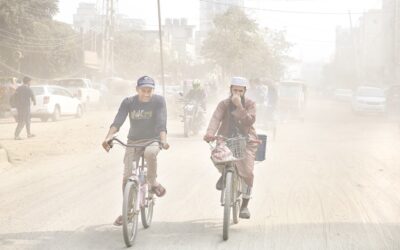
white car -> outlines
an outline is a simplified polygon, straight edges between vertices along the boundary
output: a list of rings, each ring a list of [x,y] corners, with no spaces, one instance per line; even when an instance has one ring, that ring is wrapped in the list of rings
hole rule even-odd
[[[36,99],[36,105],[31,105],[31,118],[39,118],[43,121],[48,121],[50,118],[54,121],[58,120],[62,116],[74,116],[78,118],[82,117],[82,105],[80,100],[75,97],[66,89],[58,86],[46,85],[36,85],[31,87]]]
[[[386,99],[384,90],[380,88],[374,87],[361,86],[357,88],[357,89],[353,97],[352,104],[353,111],[357,113],[384,113],[386,110]]]
[[[89,104],[98,103],[100,100],[100,91],[94,88],[93,87],[90,79],[84,78],[69,78],[65,79],[60,79],[55,81],[55,85],[60,86],[66,88],[72,93],[79,98],[80,101],[84,104]]]

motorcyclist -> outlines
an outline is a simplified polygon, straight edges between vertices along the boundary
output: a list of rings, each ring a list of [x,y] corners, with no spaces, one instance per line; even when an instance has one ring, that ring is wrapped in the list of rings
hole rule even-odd
[[[190,102],[192,101],[199,104],[202,109],[205,110],[206,110],[206,92],[201,83],[200,80],[196,79],[197,80],[193,80],[192,85],[192,90],[191,88],[187,94],[186,93],[185,100],[186,102]]]
[[[232,77],[230,85],[230,97],[220,102],[214,112],[209,124],[206,134],[203,139],[208,142],[214,140],[216,134],[229,138],[238,136],[239,135],[246,136],[250,139],[246,146],[246,155],[244,159],[236,162],[237,169],[239,174],[244,181],[243,186],[242,204],[239,216],[246,219],[250,219],[250,212],[248,208],[254,177],[253,173],[255,157],[258,145],[258,140],[256,132],[253,126],[256,119],[256,106],[255,102],[245,97],[245,94],[248,88],[248,80],[242,77]],[[221,175],[215,187],[219,190],[222,190],[223,186],[223,179]]]

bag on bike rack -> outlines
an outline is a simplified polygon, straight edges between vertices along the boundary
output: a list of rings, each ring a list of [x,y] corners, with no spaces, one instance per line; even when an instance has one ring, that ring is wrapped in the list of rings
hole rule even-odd
[[[211,157],[214,163],[220,163],[225,162],[232,161],[236,160],[231,151],[227,146],[225,142],[218,142],[216,146],[212,151],[211,153]]]
[[[262,142],[261,143],[258,147],[256,154],[255,162],[256,161],[264,161],[266,157],[266,153],[267,139],[267,135],[263,135],[259,134],[258,136],[257,134],[258,139]]]

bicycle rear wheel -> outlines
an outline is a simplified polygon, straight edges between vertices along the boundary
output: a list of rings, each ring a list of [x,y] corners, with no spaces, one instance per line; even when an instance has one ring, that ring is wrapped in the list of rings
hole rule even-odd
[[[152,220],[154,204],[154,194],[150,192],[147,189],[145,200],[146,198],[145,205],[145,206],[141,208],[141,218],[144,229],[150,227]]]
[[[225,180],[224,199],[224,208],[223,227],[223,240],[225,240],[226,241],[229,237],[230,216],[231,209],[232,195],[232,172],[228,171],[226,174]]]
[[[138,228],[138,211],[136,211],[136,205],[138,192],[137,191],[137,182],[128,181],[125,187],[123,201],[123,211],[122,215],[123,219],[123,236],[126,246],[129,247],[134,243],[136,236]]]

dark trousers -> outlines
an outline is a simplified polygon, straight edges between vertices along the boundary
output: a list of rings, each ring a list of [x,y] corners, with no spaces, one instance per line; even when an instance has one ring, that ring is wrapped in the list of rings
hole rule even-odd
[[[27,134],[30,135],[31,133],[30,129],[31,119],[31,113],[29,108],[17,108],[17,120],[18,124],[15,131],[15,137],[18,137],[24,127],[25,126],[26,126]]]

